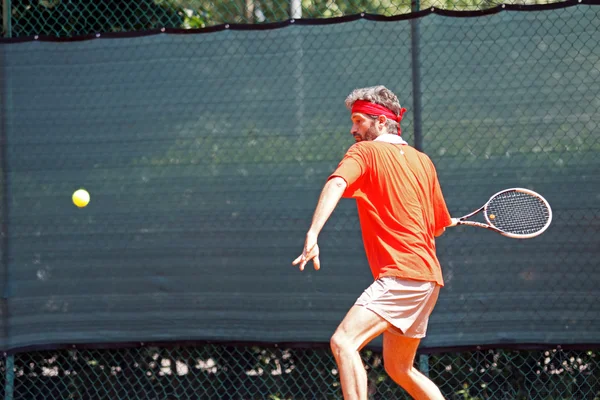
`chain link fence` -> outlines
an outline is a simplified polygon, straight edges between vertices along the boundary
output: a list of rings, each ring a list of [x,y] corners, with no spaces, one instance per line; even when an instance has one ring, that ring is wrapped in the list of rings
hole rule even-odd
[[[283,348],[263,346],[237,346],[212,344],[199,346],[126,348],[94,350],[80,349],[24,352],[0,359],[0,397],[8,399],[142,399],[146,400],[213,399],[342,399],[335,364],[327,348]],[[305,18],[331,18],[363,12],[390,16],[432,7],[450,10],[483,10],[501,4],[534,4],[520,1],[363,1],[301,1],[231,0],[210,2],[197,0],[83,1],[10,1],[10,20],[5,25],[5,36],[20,37],[38,35],[69,37],[100,32],[129,32],[162,28],[201,28],[226,23],[266,23],[285,20],[293,16]],[[539,350],[480,349],[418,356],[415,365],[437,383],[448,400],[495,400],[600,400],[600,351],[553,349]],[[448,124],[426,126],[430,136],[440,136],[450,128],[462,132],[462,137],[448,146],[440,140],[429,142],[428,152],[449,157],[446,165],[460,159],[466,168],[474,171],[471,178],[485,180],[467,160],[494,158],[500,167],[506,167],[512,160],[504,158],[506,125],[486,116],[486,107],[502,107],[483,95],[470,105],[474,120],[448,119]],[[559,127],[565,135],[549,142],[542,128],[534,135],[519,137],[512,147],[529,149],[559,163],[583,165],[598,154],[600,144],[594,112],[596,98],[577,98],[577,86],[572,86],[571,99],[581,101],[581,114],[570,117],[572,124]],[[369,375],[370,399],[408,399],[404,393],[385,373],[380,352],[366,349],[362,355]],[[469,80],[468,70],[464,81],[426,82],[424,86],[425,97],[447,98],[450,113],[457,113],[451,99],[458,87],[481,86],[497,77],[507,81],[511,71],[487,64],[490,74],[477,81]],[[591,67],[596,75],[568,69],[561,74],[513,80],[514,99],[525,94],[520,89],[539,78],[553,81],[558,86],[565,77],[576,80],[582,86],[596,85],[588,79],[597,77],[598,67]],[[582,208],[573,211],[576,223],[588,228],[585,238],[597,233],[598,212],[591,216]],[[550,125],[554,123],[550,115],[560,115],[561,109],[547,109],[541,106],[539,115],[519,115],[517,125],[533,121]],[[422,73],[440,77],[439,53],[436,59],[424,60]],[[570,43],[544,44],[538,36],[536,46],[549,48],[559,56],[568,50]],[[170,157],[184,159],[190,147],[188,142],[178,142]],[[263,145],[271,154],[285,154],[284,145],[269,139]],[[595,49],[596,41],[578,38],[580,56]],[[474,255],[466,255],[464,269],[475,265]],[[467,41],[475,36],[471,29],[459,33]],[[586,301],[570,306],[585,314]],[[542,93],[548,89],[533,83],[528,89]],[[572,29],[557,20],[556,29],[565,32]],[[236,147],[226,159],[240,158]],[[560,279],[548,280],[547,284],[558,288]],[[535,69],[525,62],[520,67],[531,73]],[[592,244],[579,241],[583,253]],[[462,57],[455,52],[447,55],[449,60]],[[492,42],[492,38],[481,38],[480,44]],[[575,140],[571,137],[573,130],[580,133]],[[501,53],[508,59],[519,55]],[[467,204],[466,194],[458,203]],[[536,273],[524,273],[527,280]],[[404,128],[413,123],[408,117]],[[526,35],[514,40],[529,40]],[[582,154],[577,146],[587,149]],[[542,37],[546,32],[532,34]],[[597,262],[590,257],[588,264]]]
[[[14,400],[110,399],[149,400],[243,399],[248,400],[342,399],[335,362],[328,349],[315,348],[311,349],[246,346],[225,346],[211,344],[199,346],[173,347],[148,347],[113,350],[89,350],[77,349],[36,352],[17,354],[14,361],[15,387]],[[600,400],[600,352],[557,349],[540,351],[480,350],[470,352],[420,356],[414,364],[438,384],[447,400],[482,400],[486,399],[511,400]],[[411,399],[385,374],[381,353],[366,349],[362,354],[368,375],[370,399]]]
[[[543,4],[557,2],[553,0],[403,0],[399,1],[383,0],[227,0],[219,1],[191,0],[145,0],[131,1],[109,0],[99,2],[80,0],[48,0],[30,1],[3,0],[8,3],[11,10],[11,35],[15,37],[45,35],[67,37],[107,32],[126,32],[168,28],[202,28],[227,23],[240,23],[247,24],[276,22],[294,18],[331,18],[363,13],[391,16],[434,7],[440,9],[458,11],[483,10],[503,4]]]

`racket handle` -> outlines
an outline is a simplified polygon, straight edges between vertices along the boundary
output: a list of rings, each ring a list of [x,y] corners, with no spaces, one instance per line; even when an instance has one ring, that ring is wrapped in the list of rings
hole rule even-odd
[[[460,219],[458,218],[451,218],[451,225],[449,225],[449,227],[453,227],[457,225],[459,223]]]

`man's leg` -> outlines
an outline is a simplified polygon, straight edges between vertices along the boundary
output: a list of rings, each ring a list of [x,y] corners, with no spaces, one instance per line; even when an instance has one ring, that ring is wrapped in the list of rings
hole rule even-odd
[[[383,347],[384,367],[389,376],[412,396],[416,400],[444,400],[439,388],[430,380],[413,367],[416,352],[420,342],[420,339],[406,337],[386,332],[383,339]]]
[[[337,363],[343,395],[345,400],[367,400],[367,375],[359,353],[362,348],[373,339],[389,328],[390,324],[378,315],[362,306],[353,306],[343,320],[332,337],[331,340],[331,348]]]

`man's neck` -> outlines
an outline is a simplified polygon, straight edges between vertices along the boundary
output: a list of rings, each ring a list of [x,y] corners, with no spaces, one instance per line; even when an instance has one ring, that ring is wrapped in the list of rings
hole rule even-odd
[[[388,133],[383,133],[373,140],[376,141],[384,142],[388,143],[397,144],[407,145],[408,143],[402,139],[399,135],[390,134]]]

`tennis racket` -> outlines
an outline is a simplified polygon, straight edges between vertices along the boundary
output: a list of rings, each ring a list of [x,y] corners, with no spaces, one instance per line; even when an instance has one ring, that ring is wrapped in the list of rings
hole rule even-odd
[[[452,226],[461,225],[475,226],[492,230],[510,238],[525,239],[536,237],[545,231],[550,225],[552,218],[552,211],[548,202],[539,194],[531,190],[520,188],[511,188],[496,193],[478,210],[459,218],[452,218]],[[475,222],[467,219],[482,211],[487,223]]]

